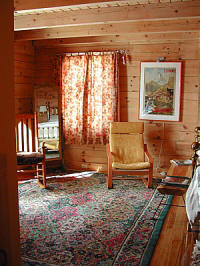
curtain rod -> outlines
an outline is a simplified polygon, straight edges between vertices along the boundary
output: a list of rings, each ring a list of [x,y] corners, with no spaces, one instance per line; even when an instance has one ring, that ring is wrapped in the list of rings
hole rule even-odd
[[[68,52],[56,54],[56,55],[60,56],[58,55],[62,56],[61,55],[73,56],[82,55],[90,55],[90,54],[92,55],[95,54],[93,55],[97,54],[97,55],[101,54],[99,55],[104,54],[110,54],[114,53],[112,54],[116,53],[121,54],[127,56],[127,54],[125,50],[114,50],[110,51],[96,51],[80,52]]]

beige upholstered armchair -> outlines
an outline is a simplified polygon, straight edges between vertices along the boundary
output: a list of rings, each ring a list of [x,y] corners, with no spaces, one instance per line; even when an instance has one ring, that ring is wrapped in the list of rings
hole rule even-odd
[[[112,188],[112,179],[121,179],[123,178],[117,177],[112,177],[115,175],[128,175],[128,177],[123,179],[129,179],[133,176],[143,176],[143,181],[147,187],[152,187],[153,166],[153,162],[151,157],[147,150],[147,145],[144,144],[144,139],[143,135],[144,131],[144,122],[111,122],[110,127],[110,131],[109,144],[107,144],[108,167],[108,171],[107,184],[108,188]]]

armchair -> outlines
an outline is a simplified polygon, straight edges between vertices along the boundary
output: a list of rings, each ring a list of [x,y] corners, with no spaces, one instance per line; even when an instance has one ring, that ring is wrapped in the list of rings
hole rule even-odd
[[[122,179],[118,176],[118,177],[114,177],[114,175],[129,175],[127,178],[123,177],[125,179],[130,179],[133,175],[140,176],[147,176],[142,178],[142,179],[147,187],[152,187],[153,167],[153,161],[149,153],[148,154],[147,146],[144,142],[144,122],[111,122],[110,129],[109,144],[107,144],[108,168],[107,185],[108,189],[113,187],[112,180],[115,179]]]

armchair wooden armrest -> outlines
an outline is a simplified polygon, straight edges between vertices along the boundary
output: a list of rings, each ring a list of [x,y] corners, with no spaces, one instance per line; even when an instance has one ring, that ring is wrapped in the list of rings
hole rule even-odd
[[[110,149],[110,145],[108,144],[110,143],[106,144],[106,148],[108,160],[108,171],[107,186],[108,188],[112,188],[113,187],[112,184],[112,155]]]
[[[44,153],[46,149],[45,142],[42,142],[42,145],[38,148],[38,152],[39,151],[42,153]]]
[[[144,144],[144,147],[145,157],[148,161],[149,163],[153,165],[153,160],[149,152],[148,153],[147,144]]]
[[[145,160],[146,158],[149,163],[150,163],[149,172],[149,176],[152,177],[148,179],[148,181],[147,183],[144,179],[144,181],[146,184],[146,186],[151,187],[152,187],[152,183],[153,171],[153,161],[152,157],[148,151],[147,146],[147,144],[144,144],[144,146]]]

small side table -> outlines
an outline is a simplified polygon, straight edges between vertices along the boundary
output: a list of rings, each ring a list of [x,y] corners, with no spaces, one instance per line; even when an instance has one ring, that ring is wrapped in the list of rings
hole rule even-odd
[[[172,162],[167,172],[167,176],[180,176],[185,177],[192,178],[192,165],[176,165],[173,163]],[[157,187],[158,191],[163,194],[173,195],[182,196],[186,193],[187,188],[180,187],[176,186],[170,186],[162,184]]]

